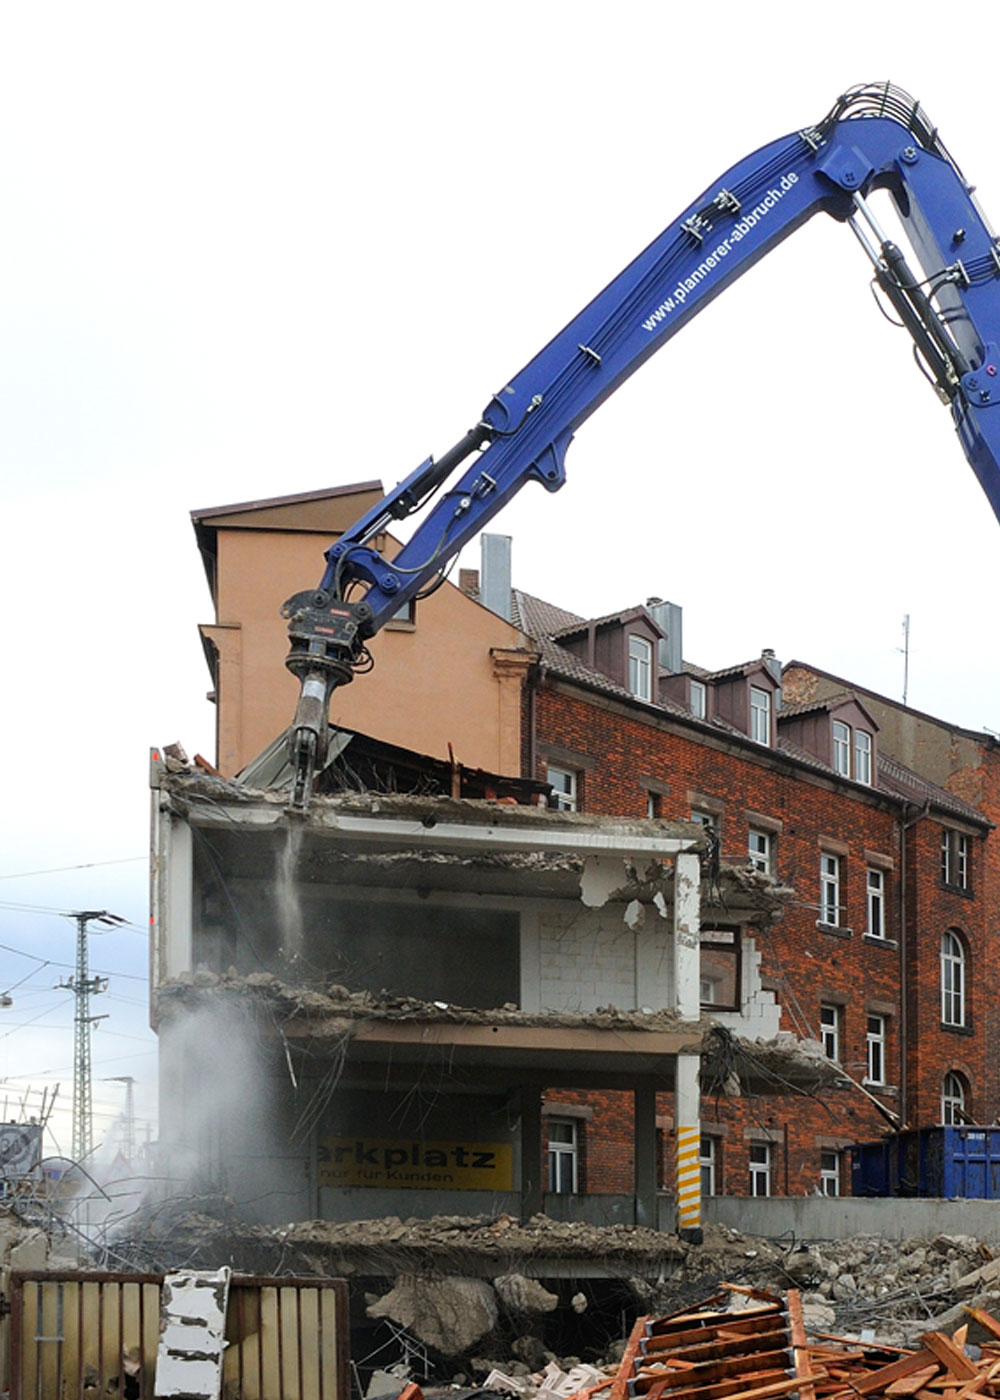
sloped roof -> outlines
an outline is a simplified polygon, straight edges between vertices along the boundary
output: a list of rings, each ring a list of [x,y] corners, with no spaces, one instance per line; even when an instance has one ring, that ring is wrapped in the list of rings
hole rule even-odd
[[[553,675],[647,708],[683,718],[686,723],[699,729],[733,737],[757,748],[745,733],[718,717],[707,720],[697,719],[687,707],[668,699],[650,702],[639,701],[626,688],[584,664],[577,656],[558,644],[557,634],[577,631],[587,620],[516,588],[512,592],[512,616],[514,624],[534,640],[545,668]],[[876,754],[876,783],[868,789],[894,799],[920,803],[984,827],[991,824],[975,807],[925,779],[897,761]],[[850,782],[827,763],[780,733],[776,749],[772,750],[805,767],[841,782]],[[849,689],[825,700],[792,706],[783,706],[777,715],[790,717],[813,710],[825,710],[851,700],[868,713],[859,697]],[[722,676],[744,674],[763,659],[756,659],[712,673],[685,663],[684,671],[710,681]],[[866,785],[851,783],[852,788],[864,789]],[[625,614],[610,614],[609,619]]]
[[[830,712],[851,703],[855,704],[863,713],[876,731],[881,727],[859,696],[852,690],[843,690],[827,697],[796,703],[783,703],[778,715],[779,722],[785,718],[795,718],[814,712]]]
[[[575,635],[589,630],[591,626],[598,628],[611,625],[622,625],[636,618],[644,618],[661,637],[666,635],[645,607],[640,605],[605,615],[599,618],[574,620],[573,622],[554,631],[552,635],[557,638]]]
[[[929,802],[931,807],[985,827],[991,827],[992,823],[976,808],[948,791],[930,782],[897,760],[878,756],[879,789],[922,806]]]
[[[192,520],[196,524],[205,520],[245,513],[330,500],[360,494],[383,493],[382,481],[375,480],[274,497],[194,510],[190,512]]]
[[[967,736],[977,742],[987,744],[996,740],[987,731],[971,729],[908,705],[868,687],[847,680],[821,668],[797,659],[792,659],[782,665],[783,674],[798,669],[837,683],[858,693],[869,696],[874,700],[891,708],[929,721],[950,731]]]
[[[709,680],[713,681],[746,674],[753,669],[767,669],[766,660],[762,655],[748,661],[713,671],[703,671],[699,669],[698,674]]]
[[[512,615],[515,624],[532,639],[538,649],[542,665],[552,674],[636,704],[691,718],[686,708],[671,701],[640,701],[626,688],[603,673],[588,666],[573,653],[560,645],[555,638],[567,630],[576,631],[578,624],[588,625],[586,620],[517,589],[512,591]]]

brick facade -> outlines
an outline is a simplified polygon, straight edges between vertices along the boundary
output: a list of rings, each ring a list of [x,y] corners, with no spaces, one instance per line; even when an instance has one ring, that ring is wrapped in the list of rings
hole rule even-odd
[[[723,862],[746,864],[751,829],[767,834],[775,875],[797,895],[780,925],[756,936],[762,980],[780,1002],[782,1029],[822,1039],[821,1007],[835,1020],[841,1064],[858,1083],[869,1077],[869,1031],[882,1042],[883,1084],[836,1089],[819,1101],[798,1095],[703,1101],[703,1134],[714,1139],[716,1189],[731,1195],[749,1192],[751,1150],[768,1159],[770,1194],[803,1194],[834,1187],[822,1181],[822,1167],[840,1161],[840,1193],[850,1191],[849,1143],[881,1137],[889,1124],[875,1103],[915,1127],[940,1122],[943,1077],[958,1074],[966,1090],[965,1111],[977,1122],[991,1122],[1000,1107],[1000,1072],[986,1050],[998,1018],[990,997],[1000,949],[985,914],[998,888],[1000,858],[984,822],[960,821],[880,787],[842,780],[823,766],[736,735],[568,679],[542,676],[526,701],[525,772],[544,780],[549,762],[575,766],[578,804],[587,811],[636,817],[654,813],[672,821],[701,813],[719,829]],[[633,1136],[629,1094],[587,1095],[594,1117],[580,1128],[586,1140],[586,1191],[628,1192],[631,1188]],[[942,1023],[942,935],[951,930],[964,951],[964,1025]],[[958,827],[965,840],[971,880],[964,892],[942,882],[941,831]],[[1000,820],[997,758],[990,750],[976,775],[976,805],[988,820]],[[819,866],[824,855],[837,862],[840,914],[835,923],[822,921]],[[880,896],[882,927],[874,937],[867,931],[870,878]],[[672,1138],[669,1125],[660,1132],[663,1185],[670,1185]],[[664,1093],[657,1104],[661,1122],[672,1124],[672,1097]],[[965,802],[973,785],[966,772],[954,784]],[[703,908],[703,920],[724,922],[724,912]]]

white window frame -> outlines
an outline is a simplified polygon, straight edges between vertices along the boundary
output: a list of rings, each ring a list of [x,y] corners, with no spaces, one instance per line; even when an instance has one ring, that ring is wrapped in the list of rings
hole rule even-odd
[[[941,1020],[943,1025],[964,1027],[966,1023],[965,990],[966,983],[965,966],[966,961],[964,943],[954,930],[947,929],[942,936],[940,952]]]
[[[867,1070],[865,1082],[870,1085],[883,1085],[887,1082],[885,1077],[886,1069],[886,1017],[876,1013],[868,1013],[866,1021],[866,1060]]]
[[[849,725],[839,720],[833,720],[832,725],[832,766],[839,775],[848,778],[850,777],[851,751],[851,730]]]
[[[750,736],[753,741],[765,746],[771,746],[771,694],[768,690],[753,685],[749,686]]]
[[[840,857],[828,852],[822,852],[820,863],[820,923],[833,927],[841,927],[841,905],[840,900],[841,876]]]
[[[841,1154],[834,1149],[821,1149],[821,1161],[820,1182],[822,1195],[826,1197],[839,1197],[841,1193]]]
[[[965,834],[950,828],[942,828],[941,864],[941,876],[944,884],[964,890],[969,888],[969,851],[968,838]]]
[[[884,871],[875,867],[868,867],[866,875],[866,899],[867,913],[866,932],[870,937],[882,939],[886,938],[885,921],[885,886]]]
[[[839,1063],[840,1059],[840,1036],[841,1010],[839,1006],[823,1002],[820,1007],[820,1023],[821,1041],[826,1057]]]
[[[578,790],[577,773],[573,770],[563,768],[553,765],[547,765],[547,780],[552,786],[553,807],[557,810],[574,812],[578,810]]]
[[[548,1189],[550,1194],[574,1194],[578,1193],[579,1133],[577,1120],[572,1118],[548,1117],[547,1122]],[[566,1132],[566,1137],[562,1139],[553,1137],[553,1129]],[[569,1186],[564,1185],[567,1170]]]
[[[718,1146],[716,1138],[703,1134],[700,1136],[699,1161],[701,1188],[702,1197],[717,1195]]]
[[[773,834],[760,828],[750,827],[748,834],[748,863],[751,867],[769,875],[773,873],[773,863],[774,841]]]
[[[689,683],[690,708],[693,716],[704,719],[707,715],[707,686],[699,680],[691,679]]]
[[[965,1121],[965,1085],[960,1075],[952,1070],[944,1075],[942,1082],[940,1123],[945,1126],[959,1126]]]
[[[854,730],[854,777],[857,782],[867,785],[872,785],[872,765],[873,747],[872,736],[869,732],[859,729]]]
[[[390,626],[402,624],[404,628],[416,627],[416,598],[411,598],[406,603],[402,604],[392,616],[386,625]]]
[[[769,1197],[771,1193],[771,1182],[773,1166],[773,1155],[772,1144],[768,1142],[751,1141],[749,1145],[749,1196],[754,1197]]]
[[[649,640],[631,632],[628,636],[628,691],[637,698],[649,703],[652,699],[653,647]]]

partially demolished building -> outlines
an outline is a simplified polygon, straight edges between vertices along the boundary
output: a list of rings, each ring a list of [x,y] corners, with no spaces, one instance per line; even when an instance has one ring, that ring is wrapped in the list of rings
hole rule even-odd
[[[1000,1110],[1000,1070],[988,1049],[1000,1030],[1000,1010],[988,993],[1000,948],[988,914],[997,898],[1000,773],[997,741],[911,710],[798,661],[784,668],[768,651],[746,663],[710,673],[683,660],[680,608],[657,601],[591,620],[509,587],[509,559],[488,580],[463,569],[459,589],[447,584],[376,639],[377,675],[337,692],[334,724],[434,756],[441,770],[424,792],[472,791],[464,764],[504,773],[506,783],[547,784],[556,805],[570,815],[697,824],[706,841],[704,892],[722,887],[701,934],[694,1021],[726,1025],[743,1016],[745,1030],[768,1039],[776,1031],[821,1045],[840,1087],[806,1098],[771,1065],[767,1097],[702,1092],[697,1158],[703,1194],[836,1195],[849,1191],[848,1148],[899,1125],[989,1123]],[[219,716],[219,767],[229,777],[256,757],[262,736],[248,722],[247,696],[266,697],[273,732],[287,721],[295,698],[283,666],[284,630],[254,581],[271,570],[277,540],[289,590],[312,576],[322,546],[357,515],[376,484],[196,513],[195,523],[216,606],[216,620],[202,628]],[[554,1209],[572,1210],[583,1196],[634,1198],[638,1138],[631,1084],[571,1086],[556,1078],[543,1091],[542,1136]],[[780,923],[741,921],[729,907],[726,884],[753,872],[795,892]],[[663,1081],[654,1107],[656,1184],[672,1192],[685,1113]],[[392,787],[392,763],[378,770],[350,760],[369,741],[351,735],[336,781],[342,789]],[[575,1009],[617,1005],[663,1010],[645,991],[623,998],[613,960],[600,962],[601,989]],[[714,1085],[739,1082],[724,1066],[731,1050],[717,1044]],[[499,787],[479,781],[476,794],[499,796]],[[495,1002],[499,987],[470,1000]],[[431,989],[430,1001],[460,999]]]
[[[158,754],[153,762],[154,826],[153,972],[161,1067],[161,1137],[172,1177],[227,1191],[251,1217],[266,1221],[506,1212],[523,1220],[544,1209],[573,1218],[699,1231],[700,1079],[729,1059],[718,1048],[778,1033],[778,1007],[761,985],[753,931],[779,919],[789,893],[757,872],[728,872],[705,884],[707,909],[702,906],[704,833],[696,824],[602,818],[509,803],[383,793],[316,797],[305,816],[288,813],[285,797],[191,771],[171,772]],[[572,1151],[545,1157],[551,1126],[603,1091],[628,1096],[632,1132],[622,1156],[622,1190],[588,1195],[566,1191]],[[700,939],[724,901],[726,952],[740,948],[740,1006],[703,1019],[698,989],[706,967]],[[821,1056],[802,1056],[789,1042],[772,1048],[784,1075],[815,1088],[836,1077]],[[676,1106],[676,1197],[663,1195],[659,1149],[664,1095]]]

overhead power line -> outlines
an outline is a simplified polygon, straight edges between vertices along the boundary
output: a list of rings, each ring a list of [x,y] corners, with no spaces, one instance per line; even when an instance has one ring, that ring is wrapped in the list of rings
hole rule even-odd
[[[148,855],[137,856],[103,861],[86,862],[68,866],[37,870],[0,874],[0,880],[4,880],[47,875],[58,873],[66,873],[78,870],[89,869],[148,860]]]

